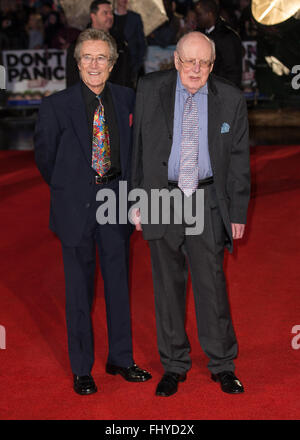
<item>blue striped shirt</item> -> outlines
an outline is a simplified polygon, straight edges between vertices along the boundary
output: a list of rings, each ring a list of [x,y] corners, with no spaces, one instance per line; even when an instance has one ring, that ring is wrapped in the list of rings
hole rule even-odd
[[[177,78],[175,102],[173,132],[173,142],[168,164],[168,179],[174,181],[178,181],[180,164],[181,139],[182,121],[185,102],[189,94],[182,84],[180,78],[179,74],[177,74]],[[207,108],[208,104],[208,92],[207,83],[194,94],[198,110],[199,124],[199,153],[198,157],[199,169],[199,180],[212,176],[212,171],[208,147],[208,112]]]

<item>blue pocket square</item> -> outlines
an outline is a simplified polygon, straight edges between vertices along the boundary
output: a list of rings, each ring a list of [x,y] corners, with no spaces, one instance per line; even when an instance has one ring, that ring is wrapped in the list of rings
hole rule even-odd
[[[230,125],[228,123],[224,122],[222,125],[221,129],[221,133],[228,133],[230,129]]]

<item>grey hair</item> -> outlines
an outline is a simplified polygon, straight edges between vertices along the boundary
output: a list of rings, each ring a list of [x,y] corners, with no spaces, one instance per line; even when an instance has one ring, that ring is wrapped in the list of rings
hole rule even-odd
[[[110,53],[109,60],[111,65],[114,65],[118,58],[117,46],[115,41],[113,37],[109,34],[101,30],[92,28],[88,28],[80,33],[77,39],[75,48],[74,53],[74,57],[79,64],[81,56],[81,51],[82,43],[86,41],[96,41],[98,40],[106,42],[108,44]]]
[[[179,53],[181,49],[185,39],[191,34],[199,34],[203,37],[210,43],[211,47],[211,62],[215,62],[214,61],[216,57],[216,52],[215,45],[214,41],[209,38],[204,34],[200,32],[195,31],[191,31],[182,36],[178,42],[177,43],[176,48],[176,52]]]

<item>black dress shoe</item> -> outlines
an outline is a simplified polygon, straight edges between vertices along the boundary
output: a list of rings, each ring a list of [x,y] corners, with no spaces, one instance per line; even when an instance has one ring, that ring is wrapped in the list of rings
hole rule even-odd
[[[212,374],[211,378],[216,382],[220,382],[222,391],[227,393],[234,394],[242,393],[244,392],[244,388],[242,384],[232,371],[224,371],[216,374]]]
[[[152,378],[151,374],[145,370],[143,370],[140,368],[135,364],[129,367],[125,368],[126,367],[121,367],[110,364],[106,364],[106,371],[108,374],[115,375],[119,374],[126,380],[130,382],[144,382]]]
[[[91,375],[82,376],[78,376],[74,374],[73,376],[74,378],[74,388],[75,392],[81,395],[88,395],[97,392],[97,388],[93,379]]]
[[[156,391],[156,395],[158,396],[167,397],[172,395],[176,393],[178,389],[178,382],[184,382],[186,379],[186,375],[185,373],[180,375],[181,374],[170,372],[166,372],[163,376],[157,387]]]

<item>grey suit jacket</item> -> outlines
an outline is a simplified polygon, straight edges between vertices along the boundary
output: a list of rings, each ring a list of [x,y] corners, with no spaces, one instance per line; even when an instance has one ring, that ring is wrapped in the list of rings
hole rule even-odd
[[[208,139],[210,156],[217,196],[217,204],[229,238],[227,245],[232,252],[232,240],[231,223],[246,223],[248,205],[250,193],[250,175],[249,154],[247,109],[244,97],[240,90],[225,80],[211,74],[208,81]],[[168,187],[168,161],[172,145],[175,96],[177,72],[173,69],[168,71],[150,73],[140,79],[137,91],[135,114],[133,158],[132,169],[132,188],[144,188],[150,196],[151,189],[160,189]],[[143,224],[143,237],[148,240],[161,238],[165,232],[166,224]],[[224,122],[227,128],[224,129]]]

